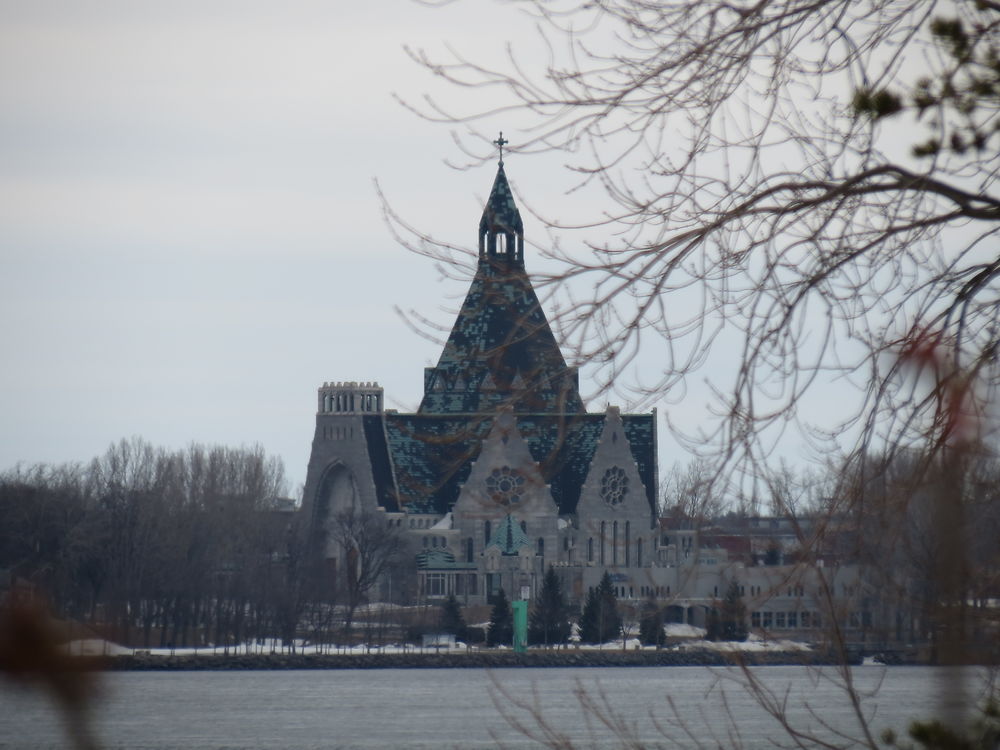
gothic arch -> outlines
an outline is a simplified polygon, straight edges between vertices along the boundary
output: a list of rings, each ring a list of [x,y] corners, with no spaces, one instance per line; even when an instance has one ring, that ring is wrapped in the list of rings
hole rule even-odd
[[[353,472],[344,464],[338,461],[327,468],[318,486],[317,495],[315,499],[317,511],[318,520],[324,520],[337,513],[351,510],[360,511],[361,505],[357,482]]]

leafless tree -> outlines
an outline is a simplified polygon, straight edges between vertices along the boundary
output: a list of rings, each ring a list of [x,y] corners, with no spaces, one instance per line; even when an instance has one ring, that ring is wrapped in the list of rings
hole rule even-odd
[[[688,520],[698,523],[722,514],[724,506],[724,487],[712,463],[704,459],[696,459],[683,466],[676,462],[662,477],[660,494],[662,515]]]
[[[258,634],[258,625],[269,635],[280,629],[277,617],[264,614],[281,609],[276,600],[285,597],[287,588],[279,578],[287,566],[283,556],[287,534],[269,504],[283,489],[283,467],[258,449],[191,446],[187,451],[167,451],[137,438],[118,442],[87,466],[17,468],[0,476],[0,566],[32,584],[63,617],[85,619],[122,642],[150,646],[157,630],[160,645],[202,643],[206,637],[217,643],[239,642]]]
[[[829,387],[834,377],[849,378],[861,392],[856,407],[846,403],[837,424],[797,426],[821,446],[825,438],[851,433],[864,448],[874,441],[901,448],[926,441],[933,426],[947,418],[936,395],[953,385],[977,383],[957,390],[963,415],[980,416],[994,389],[1000,259],[989,243],[1000,225],[1000,196],[996,195],[998,82],[993,67],[1000,15],[994,3],[905,1],[656,2],[620,0],[586,4],[531,0],[515,4],[536,17],[548,56],[540,67],[520,58],[511,44],[511,65],[491,70],[463,57],[442,60],[416,49],[410,53],[436,75],[462,86],[488,88],[495,110],[449,111],[429,98],[415,107],[423,116],[469,126],[462,144],[483,158],[494,135],[474,131],[476,118],[500,113],[527,124],[514,151],[562,150],[584,183],[598,183],[607,193],[604,216],[571,226],[611,225],[616,239],[589,246],[589,253],[553,251],[562,266],[548,277],[566,291],[557,316],[564,337],[607,385],[654,336],[665,355],[658,377],[640,384],[653,398],[684,386],[684,379],[707,364],[709,351],[719,342],[740,349],[732,379],[710,371],[719,421],[708,432],[676,432],[700,448],[713,443],[731,463],[762,467],[780,436],[800,421],[798,407],[806,393]],[[931,388],[919,390],[899,354],[934,349],[943,353]]]
[[[338,555],[339,576],[344,584],[346,611],[344,627],[345,634],[349,634],[357,608],[364,600],[370,590],[391,570],[401,551],[401,541],[400,534],[394,525],[389,524],[383,514],[376,512],[367,512],[349,508],[331,516],[328,528],[329,541],[333,543]]]

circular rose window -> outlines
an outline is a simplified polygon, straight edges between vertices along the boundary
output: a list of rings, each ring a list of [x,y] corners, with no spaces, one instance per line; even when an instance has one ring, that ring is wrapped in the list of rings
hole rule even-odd
[[[608,504],[612,506],[616,506],[624,500],[628,490],[628,479],[623,469],[616,466],[609,469],[604,473],[601,484],[601,497]]]
[[[506,466],[494,469],[487,477],[485,483],[487,492],[494,501],[502,505],[508,505],[519,502],[525,479],[517,470]]]

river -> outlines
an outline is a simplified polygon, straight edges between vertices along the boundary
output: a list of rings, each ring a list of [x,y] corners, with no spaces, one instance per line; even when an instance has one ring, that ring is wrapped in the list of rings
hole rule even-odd
[[[835,668],[753,667],[747,674],[760,685],[756,694],[747,688],[747,676],[734,669],[694,667],[661,668],[539,669],[448,669],[212,672],[125,672],[102,674],[101,697],[94,707],[92,724],[100,747],[145,750],[267,748],[310,750],[337,748],[523,748],[544,746],[525,735],[547,728],[572,740],[573,747],[616,747],[615,734],[600,717],[613,717],[649,747],[718,747],[771,747],[792,745],[789,735],[761,704],[762,689],[775,704],[786,703],[792,727],[850,747],[861,734],[861,725]],[[904,730],[911,719],[933,715],[937,710],[941,671],[928,667],[864,667],[854,668],[852,677],[863,698],[863,715],[877,738],[884,728]],[[46,696],[0,682],[0,748],[62,749],[75,747],[67,739],[56,709]],[[971,694],[983,685],[982,672],[964,673]]]

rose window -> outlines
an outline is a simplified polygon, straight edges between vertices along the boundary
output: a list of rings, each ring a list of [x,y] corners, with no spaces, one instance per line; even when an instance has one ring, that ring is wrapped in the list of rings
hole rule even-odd
[[[605,472],[601,482],[601,496],[604,501],[611,506],[615,506],[621,503],[624,499],[628,490],[628,478],[623,469],[616,466],[609,469]]]
[[[507,466],[494,469],[488,476],[485,481],[487,492],[494,501],[503,505],[508,505],[520,501],[525,479],[518,471]]]

